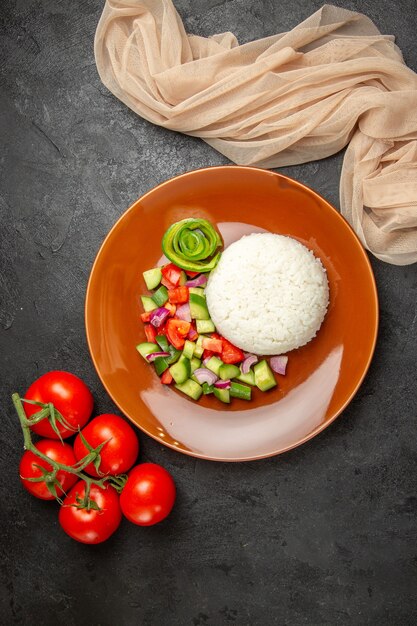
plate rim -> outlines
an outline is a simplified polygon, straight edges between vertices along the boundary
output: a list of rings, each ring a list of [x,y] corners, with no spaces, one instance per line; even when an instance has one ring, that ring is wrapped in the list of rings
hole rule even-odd
[[[343,412],[358,392],[369,370],[376,349],[379,327],[379,300],[375,277],[369,257],[360,239],[344,216],[326,199],[319,193],[307,185],[282,173],[254,166],[236,165],[229,165],[208,166],[195,169],[173,176],[156,185],[136,199],[119,217],[108,232],[98,249],[91,267],[85,294],[84,315],[84,321],[87,343],[91,359],[100,380],[111,399],[125,417],[140,430],[161,444],[179,453],[204,460],[227,463],[247,462],[261,460],[281,455],[306,443],[318,435],[331,425]],[[202,172],[225,169],[244,170],[253,170],[288,180],[294,184],[308,190],[326,204],[329,209],[335,213],[337,217],[350,231],[368,270],[371,281],[372,293],[375,304],[375,316],[373,328],[372,346],[364,368],[362,374],[351,393],[342,406],[328,419],[317,427],[307,435],[291,445],[260,455],[235,458],[225,458],[213,457],[189,450],[181,449],[149,432],[126,413],[112,394],[101,374],[92,348],[89,330],[89,318],[88,307],[91,288],[96,267],[106,245],[119,224],[141,201],[161,187],[169,185],[172,181],[194,175]]]

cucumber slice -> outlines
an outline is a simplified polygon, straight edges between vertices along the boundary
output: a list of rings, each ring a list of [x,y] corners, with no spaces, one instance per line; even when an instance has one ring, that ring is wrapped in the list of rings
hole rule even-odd
[[[214,385],[210,385],[206,382],[204,382],[202,386],[203,390],[203,394],[206,395],[212,394],[214,390]]]
[[[202,342],[204,338],[205,337],[199,336],[197,340],[196,345],[194,351],[194,356],[200,359],[204,351],[204,349],[202,346]]]
[[[145,281],[146,286],[148,290],[152,290],[156,288],[160,284],[162,277],[161,268],[154,268],[143,272],[143,277]]]
[[[207,361],[206,367],[216,374],[218,377],[220,368],[223,364],[223,363],[219,358],[212,356],[208,362]]]
[[[155,371],[159,377],[164,371],[168,369],[170,365],[168,357],[157,357],[153,363],[155,367]]]
[[[141,299],[143,307],[145,312],[148,312],[154,310],[158,308],[158,306],[151,297],[147,296],[141,296]]]
[[[190,362],[191,374],[193,374],[195,370],[201,367],[201,360],[196,358],[192,358]]]
[[[268,364],[266,360],[262,360],[255,365],[254,368],[255,382],[257,387],[262,391],[266,391],[276,386],[277,384],[273,373]]]
[[[146,356],[154,352],[159,352],[160,350],[159,346],[158,345],[154,343],[144,342],[145,343],[138,344],[136,347],[137,350],[146,361]]]
[[[152,299],[158,307],[162,307],[168,300],[168,291],[166,287],[162,285],[161,285],[157,291],[152,295]]]
[[[176,384],[175,387],[183,393],[193,399],[197,401],[203,393],[203,390],[200,384],[190,379],[182,384]]]
[[[215,397],[224,403],[230,403],[230,394],[229,389],[221,389],[214,387],[213,390]]]
[[[232,381],[230,389],[230,397],[238,398],[249,401],[251,400],[251,387]]]
[[[199,287],[190,287],[189,289],[189,293],[205,297],[204,296],[204,289]]]
[[[168,347],[168,352],[170,353],[170,357],[165,357],[170,365],[178,361],[182,354],[183,353],[179,350],[175,349],[170,343]]]
[[[248,384],[252,386],[255,386],[255,376],[253,370],[251,370],[246,374],[244,374],[240,371],[239,375],[235,377],[238,380],[244,383]]]
[[[157,335],[155,339],[162,351],[169,351],[170,344],[169,343],[165,335]]]
[[[240,373],[240,368],[235,365],[231,364],[224,364],[224,363],[220,366],[219,371],[219,377],[223,380],[228,380],[234,378],[236,378]]]
[[[205,320],[201,319],[197,319],[196,322],[196,328],[198,333],[201,334],[215,332],[215,326],[211,319]]]
[[[192,359],[195,349],[196,344],[192,341],[186,340],[184,345],[183,352],[184,356],[188,358],[188,359]]]
[[[191,373],[190,360],[185,358],[183,361],[178,361],[169,368],[170,373],[177,384],[183,384],[189,378]]]
[[[208,310],[205,297],[194,293],[189,293],[189,303],[191,315],[192,319],[201,320],[209,320],[210,316]]]

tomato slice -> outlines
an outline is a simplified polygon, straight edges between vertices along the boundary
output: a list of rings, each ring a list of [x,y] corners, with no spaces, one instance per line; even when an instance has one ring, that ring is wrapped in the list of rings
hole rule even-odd
[[[214,352],[206,349],[203,352],[202,358],[203,360],[211,358],[214,354]]]
[[[235,364],[240,362],[244,360],[244,353],[230,342],[223,337],[221,338],[222,344],[221,359],[224,363],[229,364]]]
[[[181,280],[182,270],[172,263],[170,263],[161,269],[162,274],[163,278],[170,282],[173,286],[177,286]]]
[[[176,305],[169,302],[168,302],[164,304],[164,308],[165,308],[169,311],[170,317],[171,317],[175,316],[176,310]]]
[[[147,340],[150,343],[155,343],[156,334],[156,330],[151,324],[147,324],[144,329]]]
[[[168,291],[169,303],[174,304],[183,304],[188,302],[189,296],[189,291],[188,287],[184,286],[180,286]]]
[[[202,346],[205,350],[209,350],[217,353],[221,353],[223,348],[222,340],[210,337],[212,338],[205,337],[202,342]]]
[[[169,319],[166,325],[166,335],[171,344],[177,349],[180,349],[184,346],[185,340],[191,328],[191,324],[192,323],[177,319],[173,318]]]
[[[172,383],[173,379],[173,378],[169,370],[170,369],[168,369],[164,371],[161,377],[161,383],[166,385],[170,385]]]
[[[142,322],[144,322],[145,323],[150,321],[150,317],[151,311],[146,312],[142,313],[140,317],[141,317]]]

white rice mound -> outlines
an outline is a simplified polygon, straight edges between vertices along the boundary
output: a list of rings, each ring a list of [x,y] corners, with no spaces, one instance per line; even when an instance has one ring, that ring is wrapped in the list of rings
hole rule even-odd
[[[276,355],[285,353],[304,345],[316,336],[325,316],[329,301],[329,290],[326,272],[320,260],[306,247],[291,237],[267,233],[258,233],[243,237],[229,246],[223,253],[217,266],[210,275],[205,292],[209,311],[218,332],[242,350],[260,355]]]

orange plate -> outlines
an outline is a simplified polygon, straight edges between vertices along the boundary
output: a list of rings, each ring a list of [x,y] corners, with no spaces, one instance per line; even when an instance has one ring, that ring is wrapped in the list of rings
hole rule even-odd
[[[189,455],[212,460],[231,461],[251,460],[275,455],[305,442],[328,426],[348,404],[358,389],[370,364],[376,341],[378,322],[377,292],[371,267],[365,251],[348,224],[332,206],[315,192],[300,183],[273,172],[250,167],[224,166],[190,172],[163,183],[143,196],[128,209],[111,230],[98,253],[91,273],[86,296],[86,331],[93,362],[106,389],[121,411],[146,433],[168,446]],[[140,317],[142,311],[139,295],[147,293],[142,272],[155,266],[161,259],[161,239],[168,226],[181,219],[192,216],[205,218],[217,224],[227,245],[244,234],[265,230],[294,237],[312,249],[326,267],[330,286],[330,306],[324,322],[316,338],[305,346],[289,354],[289,364],[286,377],[278,376],[280,387],[264,394],[255,389],[253,402],[234,399],[230,405],[224,405],[212,396],[202,397],[198,403],[161,384],[153,368],[146,364],[134,347],[146,339]]]

